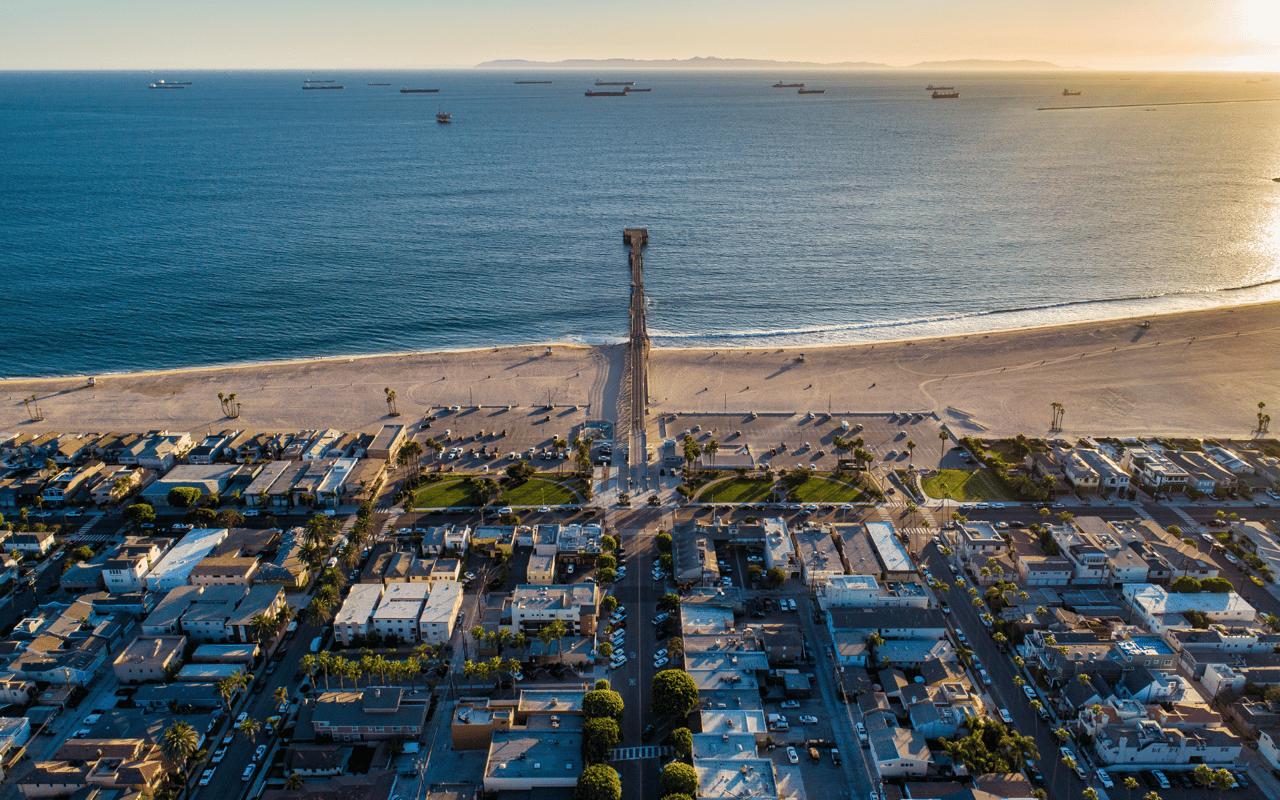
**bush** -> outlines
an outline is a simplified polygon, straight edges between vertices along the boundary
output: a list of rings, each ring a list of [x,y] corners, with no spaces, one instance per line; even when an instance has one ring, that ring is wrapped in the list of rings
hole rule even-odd
[[[1169,583],[1169,591],[1176,593],[1197,593],[1202,590],[1202,586],[1199,580],[1189,576],[1182,576]]]
[[[1200,588],[1202,592],[1217,593],[1225,593],[1235,590],[1233,585],[1228,579],[1217,577],[1203,579],[1200,583]]]
[[[77,561],[86,561],[92,558],[94,554],[93,549],[85,545],[81,545],[73,550],[71,554]]]

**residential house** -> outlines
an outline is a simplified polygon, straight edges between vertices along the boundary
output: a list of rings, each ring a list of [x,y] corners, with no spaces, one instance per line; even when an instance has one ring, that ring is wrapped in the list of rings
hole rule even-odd
[[[161,682],[167,680],[171,672],[175,672],[182,667],[187,639],[184,635],[173,636],[138,637],[114,660],[113,665],[117,679],[124,684],[151,682]]]
[[[461,584],[456,582],[437,582],[432,584],[431,592],[424,603],[419,618],[419,641],[429,644],[446,644],[450,640],[463,603],[463,588]]]
[[[334,637],[345,647],[349,647],[367,637],[373,614],[382,598],[385,588],[381,583],[353,584],[340,610],[334,620]]]
[[[1154,492],[1167,492],[1171,493],[1183,491],[1187,485],[1188,473],[1176,464],[1162,451],[1146,447],[1130,447],[1125,449],[1120,466],[1131,475],[1133,480],[1142,485],[1144,489]]]
[[[513,633],[522,632],[532,637],[544,626],[557,619],[562,621],[571,635],[593,636],[596,630],[598,607],[598,589],[595,584],[577,583],[577,584],[553,586],[527,585],[517,586],[504,606],[503,616],[511,621],[505,624]]]

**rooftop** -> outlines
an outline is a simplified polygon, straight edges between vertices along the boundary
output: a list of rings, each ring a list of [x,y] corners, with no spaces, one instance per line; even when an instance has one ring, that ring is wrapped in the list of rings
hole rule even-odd
[[[580,732],[557,729],[538,731],[499,729],[493,732],[485,770],[485,777],[504,779],[537,778],[548,780],[563,778],[567,785],[574,785],[584,766],[581,759],[582,736]]]

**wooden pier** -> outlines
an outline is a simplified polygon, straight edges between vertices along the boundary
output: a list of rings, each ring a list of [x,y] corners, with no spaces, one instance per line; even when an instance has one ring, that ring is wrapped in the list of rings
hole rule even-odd
[[[630,247],[629,264],[631,272],[630,337],[624,380],[626,390],[621,394],[626,410],[619,420],[626,423],[630,465],[647,463],[646,443],[644,434],[649,394],[647,365],[650,347],[647,324],[643,278],[643,249],[648,242],[647,228],[630,228],[623,231],[623,242]]]

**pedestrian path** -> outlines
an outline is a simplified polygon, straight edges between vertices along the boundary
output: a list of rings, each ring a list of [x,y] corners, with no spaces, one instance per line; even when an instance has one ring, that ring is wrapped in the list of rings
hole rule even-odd
[[[610,761],[621,761],[649,759],[673,755],[674,749],[669,746],[639,746],[633,747],[617,748],[611,751]]]

